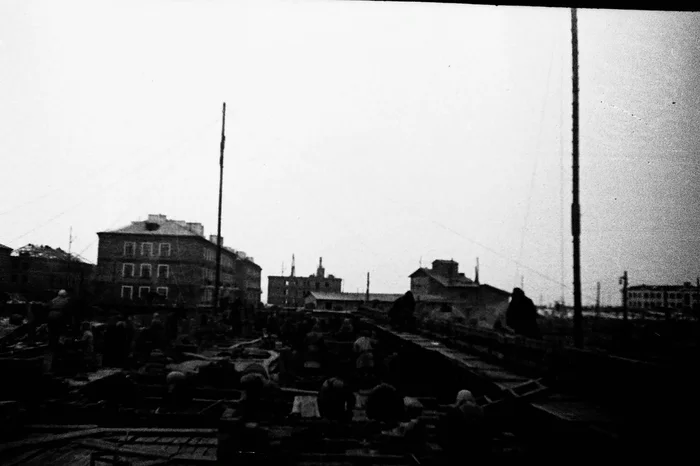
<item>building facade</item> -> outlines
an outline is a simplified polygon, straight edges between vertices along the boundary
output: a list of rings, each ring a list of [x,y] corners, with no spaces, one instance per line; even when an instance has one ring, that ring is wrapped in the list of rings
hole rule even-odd
[[[165,215],[151,213],[146,221],[135,221],[123,228],[98,233],[99,241],[97,275],[100,290],[105,298],[133,302],[181,303],[187,306],[213,306],[216,269],[217,235],[205,239],[203,226],[199,223],[168,219]],[[233,300],[241,287],[237,279],[237,254],[228,248],[222,247],[221,258],[219,296],[223,299]]]
[[[11,263],[11,256],[12,248],[8,247],[4,245],[0,244],[0,292],[6,292],[10,291]]]
[[[317,291],[310,291],[305,298],[305,304],[310,306],[314,309],[325,310],[349,311],[356,310],[363,305],[367,305],[375,309],[384,310],[388,311],[396,300],[403,296],[402,294],[384,294],[370,293],[368,297],[366,293],[350,293]]]
[[[325,270],[322,264],[322,258],[320,258],[319,265],[316,274],[309,275],[308,277],[299,277],[295,276],[295,267],[292,266],[291,276],[268,276],[268,288],[267,303],[271,305],[294,307],[303,307],[305,304],[305,298],[309,292],[315,291],[334,292],[340,293],[342,286],[342,279],[332,275],[325,276]]]
[[[9,274],[6,286],[6,291],[20,294],[28,299],[42,301],[55,297],[56,293],[63,289],[75,295],[79,294],[89,286],[93,278],[94,266],[77,255],[71,254],[59,248],[54,249],[46,245],[39,245],[29,244],[11,252]]]
[[[689,282],[685,282],[682,286],[678,285],[663,285],[659,286],[647,285],[639,285],[627,287],[627,298],[628,308],[640,310],[644,309],[653,310],[673,309],[684,310],[692,309],[700,305],[700,287],[694,286]]]
[[[477,271],[474,281],[459,272],[459,264],[452,260],[434,260],[431,268],[420,268],[410,275],[411,283],[410,289],[416,300],[420,302],[433,303],[458,304],[462,307],[469,308],[501,306],[505,301],[506,305],[510,297],[510,293],[487,284],[479,283]]]
[[[244,252],[230,249],[235,254],[236,288],[233,298],[258,308],[261,303],[261,296],[262,292],[261,283],[261,267],[255,263],[253,258],[247,256]]]

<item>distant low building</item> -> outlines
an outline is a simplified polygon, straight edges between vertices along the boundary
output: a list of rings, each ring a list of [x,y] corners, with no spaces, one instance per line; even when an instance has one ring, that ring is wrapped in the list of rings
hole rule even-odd
[[[44,300],[54,296],[61,289],[78,294],[82,289],[90,284],[95,266],[77,255],[68,253],[60,248],[55,248],[45,245],[30,244],[12,251],[10,258],[10,269],[8,291],[18,293],[30,299]]]
[[[303,307],[305,304],[305,297],[311,292],[334,292],[341,293],[342,279],[331,275],[326,276],[322,261],[320,257],[319,265],[316,273],[306,277],[296,277],[293,265],[290,276],[268,276],[268,288],[267,303],[271,305],[294,307]]]
[[[511,293],[489,285],[479,283],[478,274],[473,281],[458,270],[459,264],[452,260],[434,260],[431,268],[420,268],[410,275],[411,281],[411,291],[417,301],[439,304],[458,304],[462,307],[477,307],[501,305],[504,301],[507,305]]]
[[[686,282],[682,285],[637,285],[628,287],[627,292],[628,309],[645,309],[649,310],[660,309],[691,309],[695,306],[700,305],[700,289],[689,282]]]
[[[314,309],[329,310],[356,310],[363,305],[382,310],[388,310],[394,302],[403,295],[401,294],[386,294],[370,293],[368,298],[367,293],[346,293],[338,292],[310,291],[305,299],[305,304],[313,306]]]

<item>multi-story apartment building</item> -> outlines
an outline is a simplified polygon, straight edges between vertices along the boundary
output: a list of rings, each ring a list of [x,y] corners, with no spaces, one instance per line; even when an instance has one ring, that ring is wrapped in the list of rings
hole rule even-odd
[[[316,274],[309,275],[308,277],[299,277],[295,276],[295,270],[293,265],[290,276],[268,276],[268,290],[267,303],[273,305],[296,307],[303,307],[305,304],[305,298],[310,291],[341,292],[342,279],[333,276],[332,274],[327,277],[325,275],[325,270],[322,264],[322,258],[320,258],[319,265]]]
[[[105,295],[131,301],[144,301],[154,299],[167,302],[208,306],[213,304],[216,266],[217,235],[211,235],[209,239],[205,238],[202,224],[169,219],[164,215],[151,215],[144,221],[135,221],[123,228],[98,233],[99,240],[97,274],[97,279]],[[237,255],[231,250],[222,246],[220,276],[220,297],[232,300],[238,287],[236,270]]]
[[[236,289],[233,298],[238,299],[248,305],[256,307],[260,304],[262,291],[261,286],[261,267],[255,263],[253,258],[247,256],[244,252],[231,249],[228,249],[236,255],[235,267],[236,275]]]
[[[697,305],[700,305],[700,288],[694,286],[689,282],[685,282],[682,286],[674,285],[662,285],[658,286],[650,285],[639,285],[627,287],[627,296],[628,308],[633,309],[690,309]]]

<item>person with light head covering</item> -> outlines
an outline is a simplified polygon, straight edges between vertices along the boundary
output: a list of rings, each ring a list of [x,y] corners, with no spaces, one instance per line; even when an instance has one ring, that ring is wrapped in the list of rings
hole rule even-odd
[[[82,334],[81,341],[83,348],[84,362],[87,369],[92,368],[95,359],[94,340],[94,336],[92,331],[92,327],[90,322],[85,321],[81,323],[81,328]]]

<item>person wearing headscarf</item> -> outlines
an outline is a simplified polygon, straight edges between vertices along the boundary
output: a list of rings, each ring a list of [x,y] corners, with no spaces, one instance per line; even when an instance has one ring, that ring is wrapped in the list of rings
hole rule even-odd
[[[478,405],[474,396],[469,390],[459,390],[455,402],[447,407],[446,415],[441,421],[438,427],[439,436],[447,453],[454,456],[479,458],[488,453],[490,446],[490,439],[486,425],[483,409]]]
[[[84,321],[81,325],[82,336],[81,339],[81,343],[84,357],[83,358],[86,369],[91,369],[94,363],[95,357],[94,336],[92,331],[90,322]]]
[[[352,341],[354,337],[354,329],[350,318],[345,318],[342,323],[337,333],[336,334],[336,338],[340,341]]]
[[[312,369],[320,369],[323,365],[324,354],[326,349],[324,337],[318,322],[314,322],[313,326],[306,336],[305,341],[306,356],[305,357],[305,367]]]

